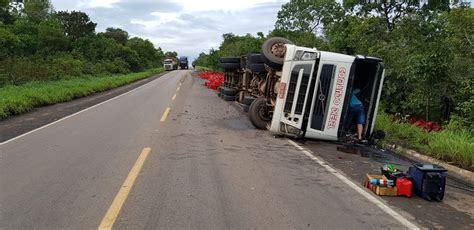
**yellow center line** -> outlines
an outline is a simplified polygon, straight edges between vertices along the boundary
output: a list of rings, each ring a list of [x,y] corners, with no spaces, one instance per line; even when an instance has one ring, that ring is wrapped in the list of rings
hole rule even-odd
[[[137,160],[129,173],[127,177],[113,201],[107,212],[101,222],[98,228],[100,230],[111,229],[118,216],[121,209],[126,200],[137,177],[138,176],[145,161],[152,149],[148,147],[143,149]]]
[[[174,97],[173,95],[172,100],[175,100],[177,95],[178,94],[174,94]]]
[[[167,107],[165,111],[162,116],[160,121],[163,122],[165,121],[170,111],[170,107]]]

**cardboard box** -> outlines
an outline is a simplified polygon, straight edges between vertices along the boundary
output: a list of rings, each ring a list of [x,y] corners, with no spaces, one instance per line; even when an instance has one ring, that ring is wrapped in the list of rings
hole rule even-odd
[[[371,179],[379,179],[377,180],[383,179],[387,179],[385,176],[381,175],[371,175],[367,174],[367,178],[365,182],[365,187],[369,188],[371,190],[376,194],[380,196],[397,196],[397,188],[395,187],[382,187],[377,185],[373,185],[370,183]]]

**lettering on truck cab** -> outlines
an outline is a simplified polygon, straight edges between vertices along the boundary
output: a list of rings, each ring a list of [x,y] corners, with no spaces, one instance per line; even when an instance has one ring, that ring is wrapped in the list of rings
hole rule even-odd
[[[327,126],[328,129],[334,129],[336,128],[340,110],[340,105],[344,100],[344,84],[347,71],[345,67],[341,67],[338,72],[336,80],[336,88],[334,92],[333,99],[331,105],[329,119]]]

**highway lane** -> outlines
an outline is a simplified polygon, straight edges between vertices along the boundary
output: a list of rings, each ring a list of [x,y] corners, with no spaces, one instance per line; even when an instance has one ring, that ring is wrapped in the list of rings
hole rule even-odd
[[[4,145],[0,146],[1,158],[0,166],[1,184],[0,197],[1,207],[0,228],[13,229],[54,229],[58,228],[79,229],[97,228],[115,210],[117,215],[107,220],[117,229],[192,228],[216,229],[229,228],[329,228],[333,229],[402,228],[406,227],[385,213],[321,166],[312,161],[284,139],[274,138],[267,132],[254,129],[243,114],[232,105],[217,98],[214,93],[204,88],[200,80],[192,77],[188,71],[174,71],[130,93]],[[151,152],[142,159],[144,147],[150,147]],[[117,200],[123,207],[113,208]]]
[[[28,135],[4,145],[0,146],[1,159],[0,163],[1,187],[0,198],[1,210],[0,226],[7,229],[30,228],[96,228],[142,149],[150,144],[160,125],[160,117],[171,102],[172,97],[181,80],[185,79],[186,71],[173,71],[150,83],[128,94]]]

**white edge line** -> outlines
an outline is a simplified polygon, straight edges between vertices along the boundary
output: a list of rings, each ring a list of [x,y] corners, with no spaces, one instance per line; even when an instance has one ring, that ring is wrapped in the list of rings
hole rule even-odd
[[[288,139],[288,142],[304,153],[308,157],[322,166],[328,171],[349,186],[355,190],[371,202],[377,206],[390,216],[392,217],[409,229],[421,229],[400,214],[366,191],[364,190],[342,174],[332,167],[326,162],[318,158],[312,154],[310,152],[293,141]]]
[[[151,81],[143,85],[124,93],[116,96],[100,103],[87,108],[67,116],[55,121],[35,129],[5,141],[0,143],[0,146],[4,145],[8,143],[21,138],[35,132],[48,127],[62,121],[77,115],[83,112],[85,112],[99,106],[111,101],[119,98],[135,91],[144,87],[153,82],[159,78],[156,79]],[[156,76],[154,75],[153,75],[149,77]]]

